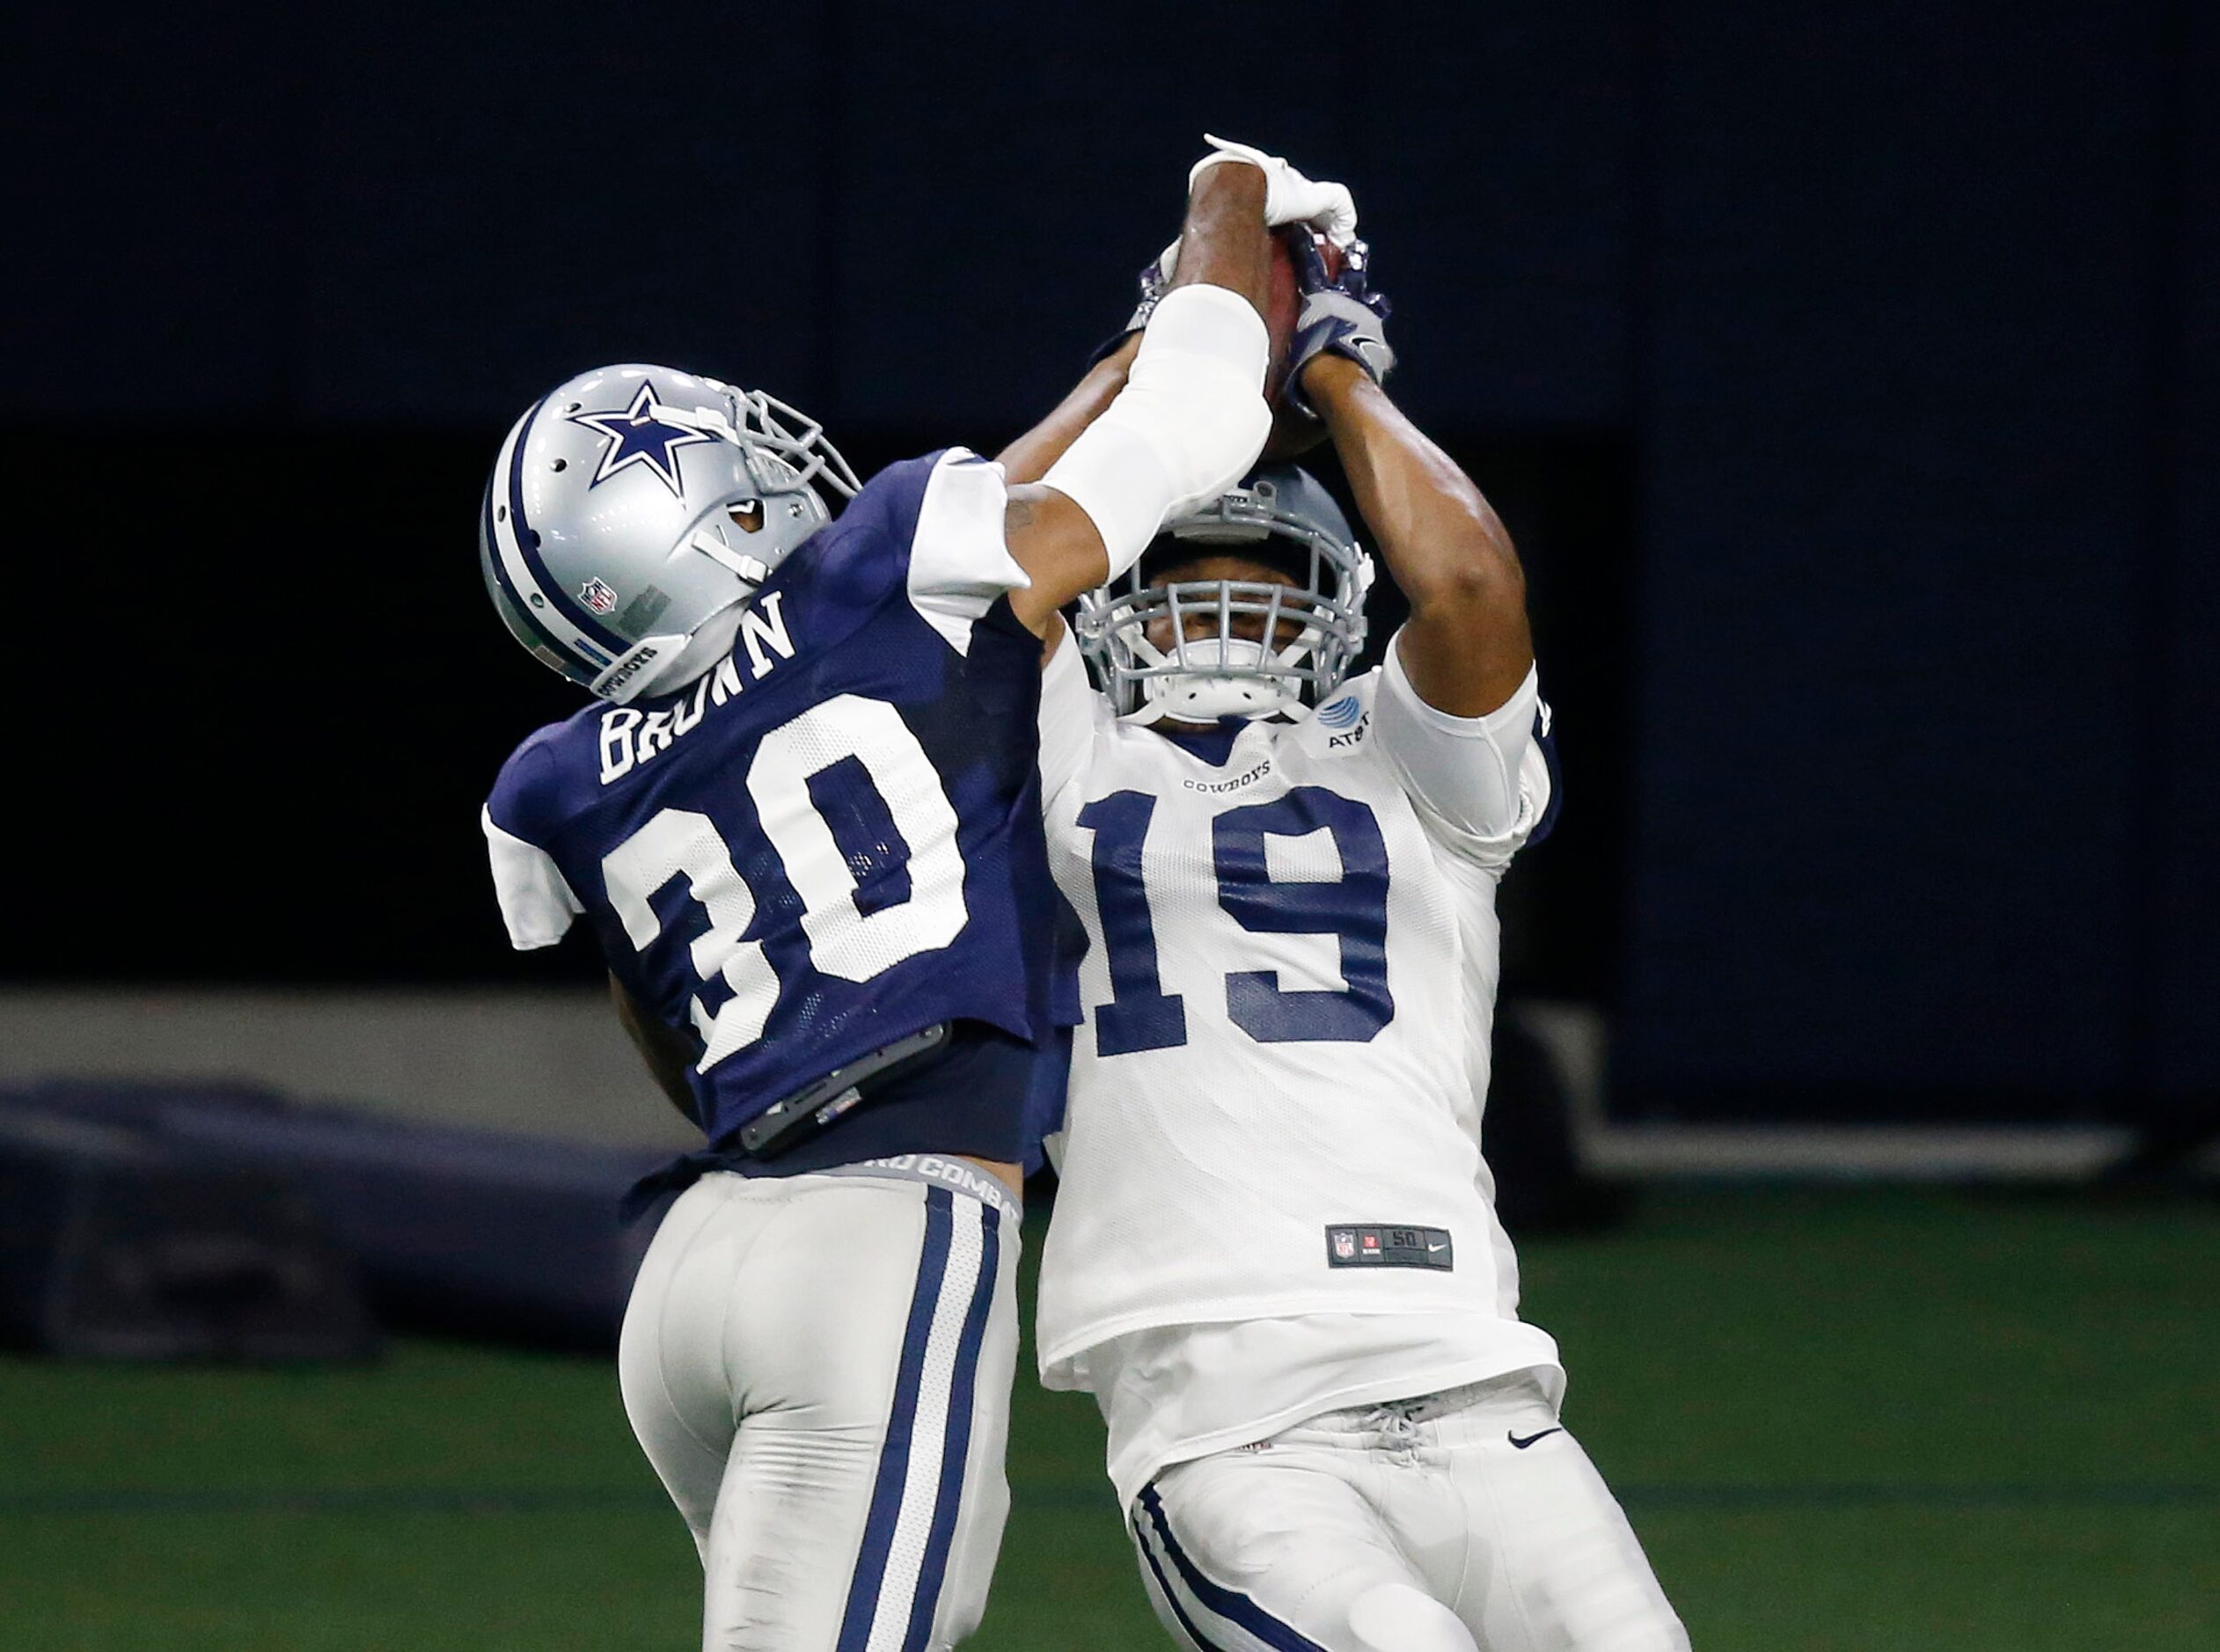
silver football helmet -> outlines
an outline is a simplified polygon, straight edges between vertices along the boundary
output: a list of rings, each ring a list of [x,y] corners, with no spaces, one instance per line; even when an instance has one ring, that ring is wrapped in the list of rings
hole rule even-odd
[[[1215,501],[1170,523],[1128,574],[1081,598],[1077,633],[1080,645],[1119,715],[1137,724],[1169,720],[1205,724],[1223,717],[1300,716],[1332,695],[1361,651],[1366,635],[1364,604],[1374,569],[1336,501],[1316,479],[1293,464],[1269,464]],[[1153,583],[1165,571],[1215,553],[1242,557],[1280,569],[1297,581],[1293,586],[1264,580],[1187,580]],[[1262,642],[1235,634],[1239,616],[1258,616]],[[1161,620],[1171,642],[1168,651],[1149,640],[1150,624]]]
[[[744,603],[785,556],[831,519],[827,492],[845,501],[859,488],[853,471],[815,421],[766,395],[667,368],[621,363],[574,376],[530,408],[507,435],[493,468],[480,524],[481,574],[508,629],[535,657],[600,697],[618,703],[682,686],[729,650]]]

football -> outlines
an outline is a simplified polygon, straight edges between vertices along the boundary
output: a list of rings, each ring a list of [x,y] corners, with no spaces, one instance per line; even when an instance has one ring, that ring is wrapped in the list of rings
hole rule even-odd
[[[1293,252],[1294,237],[1308,235],[1319,252],[1330,279],[1340,275],[1343,260],[1342,249],[1305,225],[1286,225],[1273,235],[1271,282],[1265,315],[1271,347],[1265,391],[1273,416],[1273,428],[1262,457],[1273,460],[1289,458],[1315,446],[1325,437],[1323,424],[1291,408],[1285,398],[1288,355],[1301,306],[1301,286]]]

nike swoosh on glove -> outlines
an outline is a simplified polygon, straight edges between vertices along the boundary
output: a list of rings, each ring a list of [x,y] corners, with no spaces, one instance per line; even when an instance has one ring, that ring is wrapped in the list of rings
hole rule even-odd
[[[1300,372],[1305,364],[1321,351],[1331,350],[1354,360],[1376,383],[1383,383],[1398,359],[1383,332],[1393,306],[1386,296],[1371,289],[1366,244],[1352,240],[1344,250],[1344,267],[1338,276],[1329,279],[1321,253],[1305,238],[1298,237],[1294,254],[1304,296],[1288,353],[1286,398],[1295,410],[1314,419],[1317,416],[1300,393]]]

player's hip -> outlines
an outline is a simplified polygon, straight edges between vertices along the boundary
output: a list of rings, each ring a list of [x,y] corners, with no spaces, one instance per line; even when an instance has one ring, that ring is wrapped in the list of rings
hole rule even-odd
[[[898,1368],[925,1356],[920,1341],[941,1327],[937,1356],[963,1356],[951,1337],[976,1347],[985,1319],[1015,1316],[1015,1272],[1022,1244],[1017,1202],[993,1176],[963,1160],[922,1156],[917,1163],[858,1166],[773,1180],[713,1172],[683,1193],[663,1220],[634,1283],[622,1335],[627,1361],[652,1360],[678,1392],[707,1393],[744,1412],[799,1404],[859,1413],[879,1406]]]
[[[1493,1382],[1531,1378],[1553,1406],[1565,1381],[1552,1340],[1534,1327],[1505,1322],[1425,1355],[1411,1351],[1397,1360],[1322,1362],[1298,1371],[1234,1371],[1223,1380],[1193,1375],[1171,1395],[1133,1393],[1121,1385],[1104,1405],[1110,1437],[1108,1469],[1123,1506],[1130,1506],[1140,1488],[1178,1465],[1227,1452],[1255,1453],[1268,1442],[1286,1454],[1311,1444],[1346,1455],[1379,1448],[1403,1451],[1404,1442],[1369,1438],[1352,1423],[1379,1410],[1470,1393]]]
[[[1442,1393],[1326,1414],[1253,1444],[1166,1468],[1132,1501],[1129,1523],[1159,1613],[1191,1647],[1321,1646],[1377,1652],[1484,1646],[1528,1652],[1683,1652],[1688,1641],[1619,1508],[1579,1444],[1558,1422],[1548,1372],[1515,1372]]]

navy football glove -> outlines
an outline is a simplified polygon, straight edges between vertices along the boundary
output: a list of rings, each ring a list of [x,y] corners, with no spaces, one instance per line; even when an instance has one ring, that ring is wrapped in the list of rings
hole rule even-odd
[[[1293,255],[1303,296],[1288,355],[1286,398],[1300,413],[1316,416],[1300,392],[1302,368],[1322,350],[1333,350],[1353,360],[1377,383],[1382,383],[1396,365],[1396,355],[1384,336],[1384,325],[1393,307],[1386,296],[1371,289],[1366,243],[1352,239],[1343,250],[1343,267],[1338,275],[1329,277],[1322,256],[1309,236],[1294,237]]]

